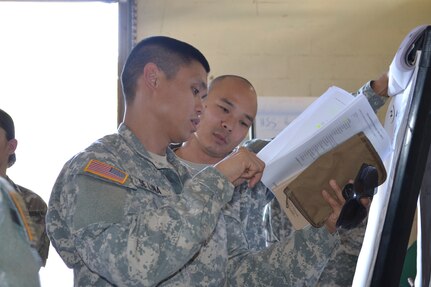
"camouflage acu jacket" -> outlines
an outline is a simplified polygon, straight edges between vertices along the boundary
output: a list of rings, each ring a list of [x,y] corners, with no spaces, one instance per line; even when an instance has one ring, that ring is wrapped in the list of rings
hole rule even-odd
[[[5,178],[0,177],[0,272],[0,286],[19,286],[40,287],[40,282],[38,272],[41,266],[41,260],[35,248],[33,248],[36,241],[34,237],[35,233],[29,221],[31,220],[27,210],[25,204],[14,189]]]
[[[47,206],[45,202],[39,195],[28,189],[16,184],[9,178],[7,178],[8,181],[22,197],[25,203],[29,213],[31,219],[34,225],[33,226],[34,231],[37,238],[37,244],[36,248],[42,260],[42,265],[45,267],[48,256],[50,242],[48,237],[46,233],[45,222],[45,218],[47,211]]]
[[[324,229],[299,231],[291,241],[275,245],[271,248],[257,253],[249,252],[241,225],[235,209],[224,211],[228,202],[232,199],[233,187],[215,168],[208,167],[192,177],[170,149],[166,150],[169,167],[157,165],[139,141],[125,125],[121,125],[118,133],[104,137],[66,163],[54,186],[49,203],[47,219],[47,231],[54,247],[68,266],[74,269],[75,286],[303,286],[307,276],[321,270],[326,263],[326,259],[338,243],[338,234],[331,235]]]

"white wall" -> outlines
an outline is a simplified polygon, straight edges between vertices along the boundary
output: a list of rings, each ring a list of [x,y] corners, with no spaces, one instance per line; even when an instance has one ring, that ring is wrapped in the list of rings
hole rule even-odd
[[[0,2],[0,83],[0,108],[8,112],[14,119],[18,143],[16,164],[8,170],[8,174],[13,181],[38,193],[47,203],[55,180],[65,162],[75,154],[95,140],[106,134],[115,132],[117,125],[117,75],[118,35],[117,5],[110,5],[103,3],[51,3],[47,4],[35,3],[10,3]],[[73,286],[72,270],[68,269],[51,245],[46,267],[41,268],[40,275],[42,287]]]

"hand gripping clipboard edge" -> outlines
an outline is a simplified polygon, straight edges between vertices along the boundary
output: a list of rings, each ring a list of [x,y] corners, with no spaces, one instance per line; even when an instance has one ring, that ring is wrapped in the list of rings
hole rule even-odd
[[[279,204],[287,204],[287,198],[309,223],[313,226],[318,228],[324,225],[325,221],[331,213],[332,209],[328,203],[323,199],[321,192],[324,189],[336,197],[335,193],[329,185],[329,179],[335,179],[341,188],[351,179],[355,178],[362,164],[365,163],[375,166],[378,172],[378,185],[380,185],[386,180],[387,176],[386,170],[381,159],[369,140],[362,131],[321,156],[317,159],[291,182],[287,186],[284,190],[286,201]]]

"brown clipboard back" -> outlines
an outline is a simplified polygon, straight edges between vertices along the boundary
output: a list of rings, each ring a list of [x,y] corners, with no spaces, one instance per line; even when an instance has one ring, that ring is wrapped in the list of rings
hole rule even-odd
[[[374,166],[378,172],[378,184],[380,185],[385,181],[387,176],[385,167],[380,157],[364,133],[360,132],[321,156],[316,160],[291,182],[288,185],[284,190],[286,197],[290,200],[309,223],[315,227],[321,227],[333,210],[323,198],[321,193],[323,189],[331,193],[335,196],[335,193],[329,185],[329,179],[335,179],[340,186],[344,186],[350,180],[354,179],[363,163]]]

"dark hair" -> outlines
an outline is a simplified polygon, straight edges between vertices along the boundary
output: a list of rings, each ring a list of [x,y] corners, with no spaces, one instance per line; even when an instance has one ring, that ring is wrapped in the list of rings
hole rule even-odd
[[[0,109],[0,128],[4,129],[6,134],[6,138],[8,141],[15,138],[15,129],[13,120],[9,114],[4,111]],[[16,161],[16,157],[15,153],[14,153],[9,156],[8,161],[8,167],[12,166],[15,162]]]
[[[133,100],[135,94],[136,84],[137,80],[142,73],[145,65],[150,62],[156,64],[165,74],[168,79],[172,78],[177,72],[180,67],[189,64],[194,60],[202,64],[202,65],[208,74],[210,70],[210,66],[204,55],[194,47],[187,43],[165,36],[154,36],[145,39],[138,43],[132,50],[127,59],[122,71],[121,80],[124,97],[126,101]]]

